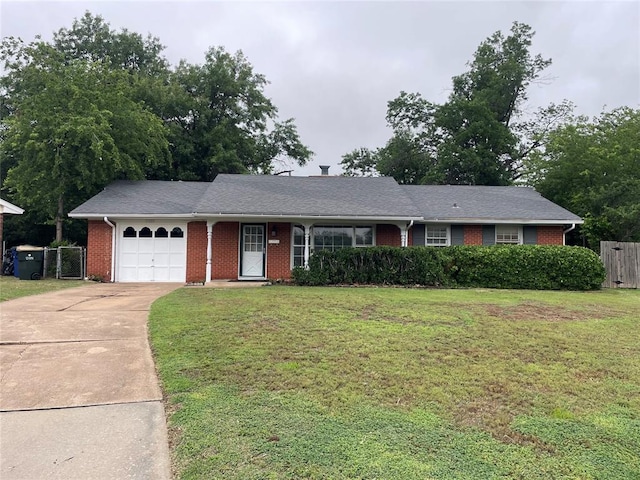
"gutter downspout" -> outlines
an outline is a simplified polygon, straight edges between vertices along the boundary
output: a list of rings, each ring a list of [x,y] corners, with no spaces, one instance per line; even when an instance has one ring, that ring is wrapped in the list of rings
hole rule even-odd
[[[115,282],[115,270],[114,272],[115,264],[115,253],[116,231],[115,226],[112,222],[111,223],[106,215],[103,219],[106,224],[110,226],[112,230],[111,255],[110,279],[110,282]]]
[[[569,228],[565,229],[563,229],[563,245],[566,245],[566,234],[570,232],[576,228],[576,224],[574,222]]]

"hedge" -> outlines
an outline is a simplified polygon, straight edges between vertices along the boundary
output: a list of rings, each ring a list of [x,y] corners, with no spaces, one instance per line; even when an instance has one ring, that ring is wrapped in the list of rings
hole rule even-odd
[[[345,248],[334,252],[318,251],[309,259],[309,269],[295,268],[291,276],[295,284],[306,285],[365,284],[500,288],[551,290],[586,290],[599,289],[605,277],[605,270],[598,256],[591,250],[581,247],[534,245],[505,245],[494,246],[409,247],[405,248],[391,247]]]

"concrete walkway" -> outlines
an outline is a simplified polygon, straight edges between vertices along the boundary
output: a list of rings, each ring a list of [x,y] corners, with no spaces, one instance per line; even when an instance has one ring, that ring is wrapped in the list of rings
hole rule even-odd
[[[147,337],[147,319],[150,305],[155,300],[181,286],[177,284],[89,284],[81,287],[12,300],[0,304],[0,478],[5,479],[170,479],[170,465],[164,409]]]

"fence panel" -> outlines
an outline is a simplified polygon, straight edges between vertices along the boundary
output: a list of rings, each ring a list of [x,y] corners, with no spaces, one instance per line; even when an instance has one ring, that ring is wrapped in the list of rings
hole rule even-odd
[[[603,241],[600,245],[601,258],[604,264],[606,271],[606,278],[603,287],[616,288],[640,288],[640,243]]]
[[[86,263],[86,251],[84,247],[67,246],[54,248],[49,248],[45,249],[44,262],[44,278],[69,279],[82,279],[85,277]]]

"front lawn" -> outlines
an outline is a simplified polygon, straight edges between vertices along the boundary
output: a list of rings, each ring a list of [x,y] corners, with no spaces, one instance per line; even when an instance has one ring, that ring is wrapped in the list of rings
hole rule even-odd
[[[156,361],[166,394],[174,466],[177,478],[228,479],[488,479],[493,478],[554,479],[637,479],[640,466],[640,291],[614,290],[583,293],[482,290],[439,290],[431,289],[266,287],[258,289],[223,290],[183,288],[155,302],[151,310],[150,331]]]
[[[86,282],[79,280],[59,280],[55,279],[35,280],[20,280],[13,276],[0,276],[0,302],[20,297],[38,294],[60,289],[74,287],[86,284]]]

